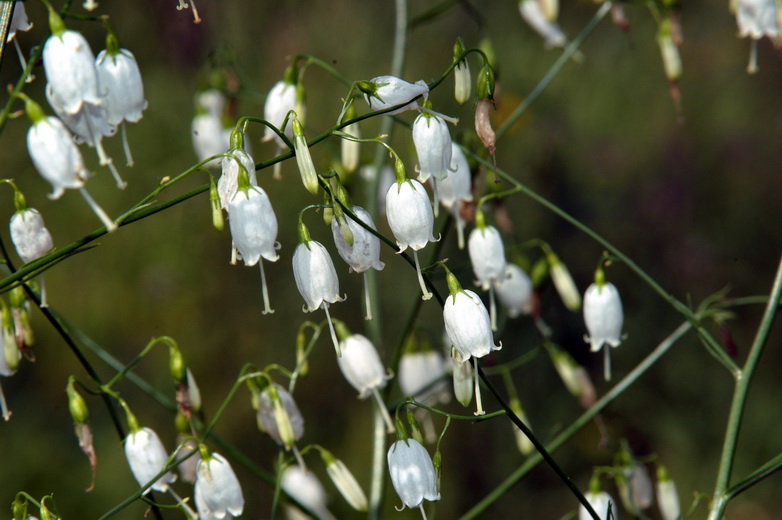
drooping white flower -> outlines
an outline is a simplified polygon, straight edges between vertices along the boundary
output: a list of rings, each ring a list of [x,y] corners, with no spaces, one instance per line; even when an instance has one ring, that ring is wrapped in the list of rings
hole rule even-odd
[[[463,290],[455,276],[446,267],[449,293],[443,308],[443,316],[446,334],[451,345],[454,358],[460,361],[466,361],[473,357],[477,366],[478,359],[502,347],[494,345],[491,323],[488,311],[477,294],[469,290]],[[474,387],[477,409],[475,415],[482,415],[486,412],[482,409],[478,372],[477,368],[473,371],[474,379]]]
[[[523,269],[515,264],[507,263],[504,276],[499,281],[495,288],[500,301],[505,307],[510,318],[518,317],[521,314],[529,314],[533,309],[533,287],[531,279]]]
[[[279,259],[275,246],[278,228],[277,221],[268,196],[260,186],[251,186],[245,189],[239,189],[233,197],[228,207],[230,228],[233,241],[240,253],[245,265],[249,266],[256,265],[262,256],[266,260],[274,262]]]
[[[124,121],[133,123],[138,121],[141,117],[148,104],[145,99],[141,74],[134,55],[128,50],[118,48],[108,48],[100,52],[96,60],[96,66],[101,87],[106,93],[105,101],[108,113],[108,124],[113,125],[118,125]]]
[[[295,441],[299,440],[304,432],[304,419],[292,395],[281,385],[274,383],[276,397],[282,407],[287,418],[280,419],[280,412],[267,386],[259,395],[257,415],[258,422],[265,432],[280,445],[291,447]],[[291,439],[284,438],[289,434],[283,430],[289,427]],[[288,425],[280,425],[287,419]]]
[[[12,215],[9,227],[12,241],[18,254],[24,263],[27,263],[42,257],[52,249],[53,245],[52,237],[45,225],[41,215],[36,209],[28,208],[17,212]]]
[[[539,0],[519,0],[519,10],[521,15],[524,19],[544,40],[548,47],[563,47],[567,43],[567,39],[556,21],[548,19],[543,9]]]
[[[386,199],[386,214],[389,226],[401,251],[405,251],[409,247],[417,251],[425,247],[427,243],[438,241],[433,235],[433,226],[434,218],[430,201],[425,189],[421,183],[413,179],[409,179],[402,181],[397,181],[388,189]]]
[[[196,114],[191,124],[192,141],[198,160],[202,161],[209,157],[220,154],[231,148],[230,138],[233,130],[224,126],[223,119],[223,113],[226,101],[224,93],[217,89],[210,89],[199,93],[195,97],[195,110]],[[249,153],[249,141],[245,141],[243,148]],[[247,172],[255,172],[254,167]]]
[[[666,469],[660,464],[657,471],[656,496],[658,504],[663,520],[679,520],[681,517],[681,508],[677,488],[675,482],[671,480]]]
[[[429,91],[428,86],[422,79],[413,84],[393,76],[385,75],[374,78],[367,82],[359,82],[358,86],[364,94],[365,99],[373,111],[384,110],[401,104],[405,105],[387,114],[396,114],[408,110],[414,110],[419,108],[416,98],[423,95],[423,100],[427,98]]]
[[[600,491],[598,492],[591,492],[585,493],[585,497],[598,515],[601,520],[618,520],[616,503],[608,493]],[[593,520],[585,506],[581,505],[579,509],[579,520]]]
[[[462,216],[460,207],[462,202],[469,202],[473,200],[471,175],[468,162],[460,146],[452,142],[451,146],[452,152],[448,176],[441,180],[434,178],[435,188],[440,204],[451,213],[456,221],[459,249],[464,249],[464,234],[465,220]]]
[[[583,309],[584,319],[589,335],[588,342],[590,343],[592,352],[599,351],[605,343],[615,348],[621,344],[621,331],[623,323],[623,312],[621,300],[617,289],[612,283],[607,282],[601,285],[594,283],[585,291]]]
[[[335,518],[327,508],[327,497],[326,492],[319,480],[311,471],[301,469],[298,465],[292,465],[286,467],[283,471],[281,478],[281,488],[290,496],[297,500],[301,505],[305,506],[324,520]]]
[[[328,307],[328,303],[334,303],[342,300],[339,294],[339,283],[335,268],[328,252],[322,244],[312,239],[298,244],[293,256],[293,268],[296,285],[305,301],[304,312],[312,312],[322,307]]]
[[[61,197],[66,189],[77,189],[82,187],[89,174],[84,165],[83,159],[79,150],[74,142],[70,133],[59,119],[49,116],[42,116],[40,120],[35,121],[28,131],[27,138],[28,150],[34,165],[38,171],[52,186],[53,190],[49,197],[54,200]]]
[[[440,499],[440,495],[438,491],[435,470],[432,460],[425,448],[415,439],[409,438],[404,440],[398,440],[390,447],[387,457],[390,476],[394,488],[405,506],[411,509],[419,508],[425,518],[423,500],[436,501]]]
[[[452,345],[462,360],[466,360],[471,357],[480,358],[487,355],[495,350],[500,350],[494,344],[488,311],[477,294],[469,290],[460,290],[447,298],[443,308],[443,316],[447,335]]]
[[[735,7],[736,19],[739,31],[739,37],[749,37],[757,41],[766,35],[773,40],[779,36],[778,6],[775,0],[736,0]]]
[[[452,141],[446,122],[438,116],[423,111],[413,123],[412,136],[417,153],[419,166],[416,170],[419,174],[418,180],[423,183],[431,177],[443,180],[448,176],[452,157]]]
[[[17,31],[27,32],[33,27],[33,24],[29,22],[26,12],[25,6],[23,2],[16,2],[13,15],[11,19],[7,34],[6,41],[9,42],[14,41]]]
[[[296,108],[296,86],[295,82],[291,82],[286,79],[278,82],[274,85],[267,95],[264,107],[264,119],[279,129],[282,129],[282,126],[288,113]],[[274,139],[280,147],[286,146],[283,141],[271,128],[266,128],[263,140],[268,141]],[[289,120],[284,132],[290,139],[293,135],[293,130],[292,125]]]
[[[338,356],[340,356],[340,348],[329,312],[329,304],[345,300],[339,296],[339,282],[335,268],[328,252],[324,246],[317,241],[311,240],[309,232],[300,217],[298,228],[299,242],[292,259],[293,268],[296,285],[305,302],[304,312],[312,312],[322,307],[326,314],[333,343]]]
[[[350,272],[362,273],[370,269],[383,270],[386,265],[379,259],[380,253],[380,243],[379,238],[371,233],[351,218],[346,218],[348,226],[353,236],[353,246],[347,243],[341,233],[336,219],[332,219],[331,226],[335,244],[340,256],[349,266]],[[370,214],[364,209],[359,206],[351,206],[351,210],[360,220],[373,229],[376,227]]]
[[[431,204],[425,189],[417,180],[407,179],[402,166],[401,173],[397,172],[397,181],[391,185],[386,194],[386,212],[387,220],[401,253],[410,247],[414,250],[414,257],[419,284],[423,294],[422,299],[427,300],[432,297],[432,293],[427,290],[421,274],[417,251],[425,247],[427,243],[437,241],[433,235],[433,228],[434,218]],[[398,165],[397,170],[401,170]]]
[[[244,500],[240,484],[229,462],[221,454],[213,453],[207,457],[201,459],[197,467],[195,487],[195,494],[200,496],[204,508],[217,519],[223,519],[229,514],[233,517],[237,517],[242,514],[244,506]]]
[[[159,473],[164,469],[168,455],[160,439],[152,429],[145,427],[132,432],[126,437],[124,447],[126,456],[132,472],[140,486],[145,486]],[[176,481],[176,476],[169,471],[155,481],[149,488],[145,488],[145,493],[151,489],[156,491],[167,492],[170,483]]]
[[[454,89],[454,96],[456,101],[461,105],[465,103],[470,99],[472,92],[472,79],[468,61],[466,59],[459,62],[454,69],[454,80],[455,84]]]
[[[468,251],[474,273],[482,289],[487,290],[491,287],[497,285],[503,278],[507,264],[506,262],[503,242],[500,234],[496,227],[489,225],[480,226],[480,223],[470,234],[468,241]],[[478,220],[482,220],[482,212],[478,211]]]
[[[363,399],[369,396],[373,390],[384,388],[389,377],[376,349],[370,340],[361,334],[353,334],[341,340],[340,345],[342,357],[338,359],[339,367],[347,381],[359,392],[359,398]]]
[[[101,105],[103,103],[94,56],[88,43],[81,33],[66,29],[60,18],[56,14],[54,19],[50,14],[50,22],[52,33],[46,42],[42,53],[42,57],[48,85],[66,113],[74,114],[82,110],[83,104]]]
[[[252,187],[257,187],[257,175],[254,162],[251,156],[247,153],[243,147],[236,148],[232,146],[229,152],[230,156],[221,158],[221,167],[222,173],[218,181],[217,186],[219,196],[222,208],[229,212],[229,205],[237,191],[239,183],[239,164],[242,165],[247,173],[249,182]]]
[[[303,184],[308,191],[313,195],[317,194],[319,189],[318,176],[303,131],[302,124],[294,111],[292,124],[294,144],[294,151],[297,164]]]
[[[641,511],[648,509],[654,502],[654,494],[652,482],[647,469],[643,463],[636,461],[622,468],[622,476],[617,480],[619,487],[620,497],[625,508],[635,515],[639,515]]]

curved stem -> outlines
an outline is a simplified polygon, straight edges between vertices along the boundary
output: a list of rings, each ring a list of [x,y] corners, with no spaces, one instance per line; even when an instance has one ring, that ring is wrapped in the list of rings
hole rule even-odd
[[[751,381],[763,350],[766,344],[769,332],[776,316],[782,293],[782,258],[780,261],[764,313],[746,361],[737,378],[725,435],[719,469],[709,516],[709,520],[721,520],[725,508],[731,497],[728,488],[735,456],[741,422]]]

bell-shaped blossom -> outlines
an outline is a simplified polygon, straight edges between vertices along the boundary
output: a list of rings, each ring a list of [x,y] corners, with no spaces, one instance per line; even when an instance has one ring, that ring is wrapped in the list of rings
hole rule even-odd
[[[363,399],[369,396],[373,390],[384,388],[389,377],[375,347],[369,339],[359,334],[353,334],[341,340],[340,345],[342,357],[338,359],[339,367],[347,381],[359,392],[359,398]]]
[[[681,507],[677,489],[675,482],[669,477],[666,469],[660,464],[657,471],[656,496],[658,505],[663,520],[679,520],[681,517]]]
[[[327,508],[327,497],[326,492],[322,485],[316,476],[310,471],[303,469],[296,465],[286,466],[282,473],[280,485],[283,491],[324,520],[334,519],[334,517]]]
[[[32,208],[28,208],[17,212],[12,216],[10,223],[10,229],[11,239],[19,256],[25,264],[42,257],[52,249],[53,245],[52,237],[45,225],[41,214],[36,210]]]
[[[589,335],[588,342],[590,343],[592,352],[599,351],[605,343],[615,348],[621,344],[621,333],[623,322],[623,312],[621,300],[617,289],[613,284],[607,282],[601,285],[594,283],[585,291],[583,309],[584,319]]]
[[[264,106],[264,119],[279,129],[281,129],[286,117],[288,113],[296,109],[297,89],[295,82],[284,80],[277,82],[268,93]],[[274,139],[277,143],[279,147],[285,146],[284,142],[271,128],[266,128],[263,140],[268,141]],[[285,133],[290,139],[293,135],[293,128],[289,121],[285,129]]]
[[[226,128],[223,123],[223,113],[226,101],[224,93],[217,89],[211,89],[198,93],[195,97],[195,104],[196,114],[191,124],[192,140],[193,146],[199,161],[202,161],[209,157],[220,154],[231,147],[230,140],[232,128]],[[245,150],[249,150],[249,141],[244,146]],[[253,166],[248,173],[255,171]]]
[[[461,105],[465,103],[470,99],[472,92],[472,79],[469,64],[466,60],[461,60],[456,66],[454,70],[454,96],[456,101]]]
[[[523,269],[515,264],[507,263],[504,276],[500,278],[495,288],[498,298],[507,311],[510,318],[515,318],[522,314],[528,314],[532,312],[534,304],[533,289],[533,285],[531,279]]]
[[[236,518],[242,514],[244,507],[244,500],[240,484],[229,462],[221,454],[213,453],[207,457],[203,457],[197,467],[195,487],[196,500],[198,504],[198,495],[200,495],[202,506],[208,513],[218,519],[222,519],[229,515]],[[198,508],[200,513],[203,508]]]
[[[386,199],[386,213],[389,226],[401,251],[405,251],[409,247],[417,251],[425,247],[427,243],[438,241],[433,235],[433,226],[434,218],[430,201],[426,191],[421,183],[413,179],[409,179],[402,181],[397,181],[388,189]]]
[[[106,94],[105,102],[107,107],[109,125],[118,125],[124,121],[137,122],[148,105],[145,99],[141,74],[134,56],[129,50],[117,48],[102,50],[97,57],[96,64],[101,88],[105,90]]]
[[[329,311],[329,304],[345,300],[339,296],[339,282],[334,265],[328,252],[322,244],[310,238],[309,232],[300,217],[298,229],[299,243],[293,255],[292,262],[296,285],[305,302],[304,312],[312,312],[322,307],[326,314],[332,339],[337,355],[341,355],[339,345]]]
[[[58,15],[53,21],[50,14],[50,21],[52,33],[45,43],[42,55],[43,63],[48,85],[51,89],[54,97],[60,102],[63,110],[69,114],[74,114],[82,110],[83,104],[101,105],[104,101],[101,92],[94,56],[88,42],[81,33],[66,29]]]
[[[445,361],[439,352],[431,351],[406,352],[400,357],[398,372],[398,379],[400,388],[404,396],[412,396],[421,402],[434,401],[447,401],[449,396],[447,392],[447,382],[444,378],[447,373]]]
[[[452,142],[452,151],[448,177],[441,180],[434,178],[435,190],[438,196],[439,202],[443,207],[451,213],[456,221],[458,244],[459,249],[464,249],[464,234],[465,220],[462,215],[461,207],[462,203],[473,201],[471,173],[468,162],[460,146]]]
[[[340,256],[348,265],[351,272],[362,273],[370,269],[383,270],[385,266],[384,262],[380,261],[380,239],[351,218],[346,218],[347,224],[353,236],[353,244],[349,245],[342,235],[336,219],[332,219],[331,228],[337,250]],[[367,211],[359,206],[351,206],[351,210],[360,220],[371,228],[377,229],[371,216]]]
[[[276,397],[282,406],[291,430],[292,440],[284,439],[282,430],[288,426],[280,427],[279,413],[268,388],[260,392],[257,414],[258,423],[269,436],[278,444],[288,447],[301,438],[304,432],[304,419],[292,395],[281,385],[274,383]]]
[[[748,37],[757,40],[767,36],[773,40],[779,36],[778,6],[775,0],[737,0],[735,3],[735,9],[736,19],[739,31],[739,37]]]
[[[519,0],[519,10],[521,15],[531,28],[537,32],[544,40],[548,47],[564,47],[567,41],[565,36],[557,22],[548,18],[539,0]]]
[[[132,432],[126,437],[124,446],[125,454],[133,474],[140,486],[145,486],[164,469],[168,455],[160,439],[152,429],[144,427]],[[156,480],[149,488],[145,488],[145,493],[151,489],[156,491],[167,492],[170,483],[176,481],[176,476],[169,471]]]
[[[339,294],[339,281],[331,258],[325,247],[317,241],[310,240],[298,244],[293,256],[293,268],[296,285],[305,302],[304,312],[312,312],[322,307],[328,307],[328,303],[334,303],[342,300]]]
[[[600,520],[618,520],[616,503],[608,493],[600,491],[598,492],[589,492],[585,493],[585,497],[597,514]],[[592,520],[592,517],[586,508],[582,504],[579,509],[579,520]]]
[[[372,394],[376,399],[378,406],[386,422],[389,431],[393,432],[394,428],[387,410],[378,391],[386,386],[387,380],[391,377],[385,369],[376,348],[368,338],[359,334],[352,334],[348,335],[343,333],[340,345],[341,356],[338,360],[339,367],[345,378],[359,393],[359,398],[363,399]]]
[[[452,141],[446,122],[438,116],[423,111],[413,123],[412,136],[418,159],[418,180],[424,182],[432,177],[442,180],[448,176],[452,157]]]
[[[416,98],[420,97],[427,98],[429,91],[429,87],[422,79],[413,84],[396,77],[388,75],[384,75],[362,82],[358,83],[359,89],[364,93],[365,99],[373,111],[385,110],[395,106],[404,104],[405,105],[387,114],[397,114],[407,110],[414,110],[419,108]]]
[[[33,27],[33,24],[29,22],[26,11],[25,6],[23,2],[16,2],[13,15],[11,19],[7,34],[6,41],[10,42],[14,40],[17,31],[27,32]]]
[[[233,197],[228,207],[230,228],[233,241],[240,253],[245,265],[251,266],[257,264],[261,257],[272,262],[279,260],[275,245],[278,228],[277,221],[268,196],[260,186],[251,186],[244,190],[240,189]]]
[[[422,299],[427,300],[432,297],[432,293],[427,290],[421,272],[417,251],[425,247],[427,243],[437,241],[433,235],[434,217],[431,204],[425,189],[421,183],[415,180],[407,179],[404,173],[398,174],[396,182],[391,185],[386,194],[386,212],[387,220],[401,253],[410,247],[414,250],[414,257],[419,284],[423,294]]]
[[[433,462],[425,448],[415,439],[409,438],[404,440],[398,440],[390,447],[387,457],[390,476],[394,488],[405,506],[411,509],[419,508],[426,519],[423,507],[423,500],[436,501],[441,498],[437,488],[437,480]]]
[[[471,290],[462,290],[451,295],[447,298],[443,308],[443,316],[447,335],[459,358],[465,361],[471,357],[480,358],[489,354],[500,347],[494,345],[489,314],[480,297]]]
[[[617,480],[621,499],[625,508],[635,516],[639,516],[642,511],[648,509],[654,503],[654,494],[652,482],[646,466],[640,462],[634,462],[629,465],[622,468],[622,475]]]
[[[468,241],[468,251],[474,273],[482,289],[487,290],[492,286],[497,284],[503,277],[505,273],[506,263],[503,241],[499,231],[494,226],[488,225],[482,226],[478,225],[470,234]],[[479,217],[483,215],[480,211]]]
[[[53,189],[50,198],[57,199],[61,197],[66,189],[77,189],[82,187],[89,174],[84,165],[83,158],[70,133],[58,118],[47,116],[33,123],[27,134],[28,150],[34,165],[40,174],[51,184]]]

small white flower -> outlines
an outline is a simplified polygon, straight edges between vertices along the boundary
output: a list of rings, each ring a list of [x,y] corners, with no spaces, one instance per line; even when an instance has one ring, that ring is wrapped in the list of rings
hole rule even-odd
[[[519,10],[521,15],[524,19],[544,40],[548,47],[563,47],[568,42],[565,36],[557,22],[547,18],[539,0],[519,0]]]
[[[65,189],[76,189],[82,187],[89,174],[85,168],[82,156],[71,135],[60,120],[54,117],[47,116],[33,124],[28,131],[27,137],[28,151],[38,172],[52,185],[53,191],[49,198],[56,199],[61,197]]]
[[[69,114],[74,114],[82,110],[82,105],[86,103],[90,104],[99,105],[103,103],[94,56],[88,43],[81,33],[71,30],[53,31],[53,34],[48,38],[44,46],[42,57],[48,85],[52,90],[53,95],[61,104],[63,110]]]
[[[437,241],[433,235],[433,228],[434,218],[430,201],[425,188],[417,180],[409,179],[407,180],[394,182],[388,190],[386,197],[386,214],[389,226],[401,251],[405,251],[409,247],[417,251],[425,247],[427,243]]]
[[[267,96],[264,107],[264,119],[280,130],[288,113],[296,108],[296,85],[285,81],[279,81],[272,87]],[[263,140],[268,141],[274,139],[280,147],[285,146],[283,141],[272,129],[266,128]],[[293,134],[292,124],[289,121],[285,129],[285,135],[292,138]]]
[[[285,468],[282,474],[280,484],[283,491],[316,514],[321,518],[325,520],[334,518],[327,508],[327,496],[325,490],[319,480],[312,472],[302,469],[297,465],[292,465]]]
[[[548,255],[549,271],[551,279],[565,306],[572,311],[577,311],[581,306],[581,297],[574,281],[570,273],[565,264],[561,262],[557,256],[552,253]]]
[[[217,519],[223,519],[229,514],[233,517],[237,517],[242,514],[244,506],[244,500],[240,484],[233,470],[227,460],[218,453],[214,453],[207,459],[203,459],[199,462],[196,473],[195,494],[200,496],[204,508]]]
[[[585,497],[598,515],[601,520],[618,520],[617,509],[616,504],[608,493],[602,491],[595,493],[591,492],[585,493]],[[592,520],[592,517],[584,506],[582,504],[579,509],[579,520]],[[610,508],[610,515],[609,512],[609,506]]]
[[[390,476],[394,488],[405,506],[409,508],[420,508],[423,514],[423,500],[436,501],[440,499],[440,495],[437,489],[436,475],[432,460],[425,448],[416,439],[408,438],[408,439],[396,441],[390,448],[387,457]]]
[[[661,515],[664,520],[679,520],[681,517],[681,507],[675,482],[669,479],[663,480],[658,477],[656,488],[656,495]]]
[[[329,303],[334,303],[342,300],[339,294],[339,282],[335,268],[328,252],[322,244],[313,240],[299,243],[294,253],[292,262],[296,285],[305,302],[304,312],[312,312],[322,307],[327,307]]]
[[[366,100],[372,110],[377,111],[386,109],[406,103],[404,106],[387,114],[396,114],[408,110],[418,109],[418,103],[414,100],[420,96],[426,99],[429,92],[427,84],[421,80],[413,84],[393,76],[385,75],[371,79],[362,89]]]
[[[101,51],[97,57],[96,64],[101,87],[106,93],[106,102],[108,114],[108,124],[113,125],[119,125],[122,121],[137,122],[142,116],[142,112],[147,108],[140,71],[134,55],[126,49],[120,49],[114,54],[110,54],[105,50]]]
[[[459,62],[454,69],[454,79],[455,83],[454,94],[455,99],[461,106],[469,100],[472,93],[472,79],[468,61],[466,59]]]
[[[755,40],[761,39],[765,36],[774,39],[779,36],[778,6],[775,0],[736,0],[736,19],[739,30],[739,37],[749,37]]]
[[[529,314],[533,309],[533,288],[532,281],[523,269],[513,263],[508,263],[505,270],[505,274],[499,281],[495,288],[500,301],[506,308],[510,318],[514,318],[522,314]]]
[[[282,438],[281,431],[273,403],[268,388],[260,393],[258,406],[257,417],[259,424],[268,435],[280,445],[286,444],[285,439]],[[278,384],[274,383],[275,390],[284,410],[287,415],[293,437],[291,441],[298,441],[304,433],[304,419],[293,397],[285,388]]]
[[[378,238],[352,219],[346,216],[347,224],[353,236],[353,245],[351,246],[346,242],[341,233],[336,219],[332,219],[331,226],[335,244],[340,256],[350,267],[351,272],[361,273],[373,268],[381,271],[386,265],[379,259],[380,253],[380,242]],[[364,209],[358,206],[354,206],[350,209],[359,219],[373,229],[376,227],[369,213]]]
[[[274,262],[279,259],[275,246],[278,228],[277,221],[268,196],[264,190],[258,186],[252,186],[245,190],[239,189],[233,197],[228,207],[230,228],[232,239],[247,266],[256,265],[262,256],[266,260]]]
[[[8,29],[6,41],[10,42],[14,40],[17,31],[27,32],[34,26],[28,20],[24,3],[22,2],[16,2],[13,15]]]
[[[590,285],[585,294],[583,310],[585,324],[589,333],[588,341],[591,345],[591,352],[599,351],[605,343],[615,348],[621,344],[621,331],[623,323],[623,312],[621,300],[617,289],[612,283],[608,282],[602,285],[594,284]]]
[[[369,339],[359,334],[352,334],[340,342],[340,348],[342,355],[338,360],[339,367],[347,381],[359,392],[359,398],[363,399],[369,396],[372,392],[385,387],[389,376],[386,371],[375,347]]]
[[[419,173],[418,180],[424,182],[432,177],[442,180],[448,176],[452,157],[452,141],[446,122],[438,116],[423,112],[413,122],[412,136],[418,158],[419,165],[417,169]]]
[[[468,250],[474,273],[483,290],[487,290],[492,286],[497,284],[504,277],[506,266],[505,254],[502,238],[498,230],[494,226],[488,225],[484,227],[476,227],[470,234],[468,241]]]
[[[42,257],[52,249],[53,245],[52,237],[45,225],[41,214],[36,210],[32,208],[28,208],[17,212],[12,216],[10,223],[10,232],[12,241],[18,254],[24,263],[27,263]]]
[[[490,321],[489,314],[480,297],[471,290],[462,290],[448,296],[443,307],[443,316],[447,335],[458,356],[462,360],[466,360],[472,357],[481,358],[500,348],[494,344]]]
[[[125,440],[125,453],[132,472],[140,486],[144,486],[164,469],[168,455],[160,439],[152,429],[145,427],[129,434]],[[176,476],[169,471],[154,482],[150,487],[145,489],[145,493],[151,489],[156,491],[167,492],[169,484],[176,480]]]
[[[623,473],[622,478],[618,480],[619,486],[620,497],[625,508],[635,515],[639,515],[640,511],[648,509],[654,503],[654,493],[651,479],[645,465],[639,462],[636,462],[621,469]]]
[[[196,153],[198,160],[202,161],[209,157],[222,153],[229,148],[229,140],[230,132],[226,133],[220,117],[209,113],[199,113],[195,115],[191,125],[193,147]]]

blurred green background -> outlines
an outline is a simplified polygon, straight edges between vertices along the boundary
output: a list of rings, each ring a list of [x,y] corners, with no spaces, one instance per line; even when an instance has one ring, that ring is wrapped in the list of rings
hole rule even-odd
[[[656,23],[644,4],[625,5],[631,28],[627,34],[605,19],[582,46],[583,62],[571,61],[497,148],[497,165],[606,237],[680,300],[694,304],[728,286],[732,296],[767,294],[780,253],[781,198],[779,93],[782,89],[782,56],[767,39],[759,43],[760,73],[745,74],[749,43],[740,39],[726,2],[691,1],[680,11],[684,36],[681,119],[672,104],[655,39]],[[214,231],[206,193],[100,239],[97,247],[64,262],[45,274],[51,307],[123,362],[128,362],[155,336],[175,337],[200,386],[207,415],[216,412],[244,363],[295,365],[295,333],[304,319],[322,320],[323,314],[304,315],[290,269],[298,210],[315,201],[302,189],[294,162],[287,161],[279,183],[265,170],[258,173],[280,221],[280,261],[265,264],[275,315],[262,316],[258,269],[229,265],[230,233]],[[233,55],[240,85],[236,115],[262,116],[264,97],[295,54],[313,54],[355,81],[389,73],[395,12],[393,2],[197,1],[203,23],[194,26],[190,10],[176,11],[176,1],[140,0],[136,2],[102,2],[97,13],[108,14],[122,46],[132,50],[141,66],[149,107],[140,123],[127,127],[137,166],[125,169],[119,137],[106,143],[130,186],[119,192],[91,149],[81,149],[95,175],[87,188],[111,216],[118,215],[155,188],[161,178],[176,175],[195,163],[190,134],[194,95],[211,57]],[[90,469],[74,437],[63,390],[69,373],[86,380],[83,370],[40,314],[33,313],[37,361],[2,382],[14,418],[0,427],[0,512],[21,489],[36,497],[52,493],[64,519],[97,518],[136,490],[118,437],[100,400],[88,397],[98,459],[97,486],[86,495]],[[732,379],[691,333],[603,414],[610,444],[600,448],[600,431],[593,422],[554,456],[583,490],[595,465],[610,465],[620,439],[626,438],[638,456],[657,454],[677,482],[683,505],[713,488],[732,390]],[[520,18],[515,1],[454,2],[438,17],[410,29],[404,79],[433,81],[450,65],[454,40],[460,35],[469,47],[489,36],[496,52],[499,87],[497,125],[523,100],[558,57]],[[295,396],[307,423],[301,444],[319,443],[344,460],[369,490],[373,404],[359,400],[339,372],[326,334],[313,352],[311,373],[299,383]],[[506,419],[477,424],[455,422],[443,440],[442,500],[436,505],[437,518],[458,518],[523,462]],[[50,202],[49,185],[35,172],[26,150],[27,118],[10,120],[0,137],[0,177],[14,178],[31,206],[40,210],[59,248],[96,229],[98,222],[75,192]],[[750,393],[733,476],[742,477],[780,452],[780,333],[773,332]],[[607,273],[623,295],[628,338],[613,354],[615,380],[622,378],[683,320],[627,268],[616,264]],[[588,286],[601,251],[599,245],[529,199],[517,194],[506,203],[515,230],[505,239],[508,251],[533,237],[548,241],[568,266],[581,290]],[[536,433],[548,440],[581,413],[544,354],[514,373],[514,382]],[[549,468],[540,466],[483,514],[482,518],[562,518],[575,511],[578,504]],[[412,269],[384,247],[385,270],[377,275],[382,357],[389,362],[419,292]],[[601,396],[612,386],[602,380],[602,355],[588,354],[581,315],[567,312],[551,287],[541,292],[542,316],[554,330],[554,340],[587,366]],[[246,392],[239,392],[215,431],[271,473],[277,445],[258,431]],[[307,70],[307,137],[332,127],[348,89],[319,68]],[[333,305],[332,314],[362,332],[361,280],[338,259],[329,231],[308,213],[311,235],[331,249],[347,301]],[[732,520],[778,518],[778,475],[737,497],[727,511]],[[176,441],[171,413],[128,382],[118,386],[141,423],[155,429],[170,450]],[[497,338],[505,347],[484,364],[502,364],[538,345],[531,320],[523,318],[507,323]],[[236,464],[247,501],[245,518],[270,518],[272,490]],[[454,103],[450,78],[431,94],[436,109],[462,119],[453,136],[470,132],[473,106]],[[762,308],[743,308],[729,325],[741,362],[748,351]],[[134,371],[173,398],[165,353],[151,353]],[[563,3],[559,23],[572,39],[597,9],[592,3]],[[25,53],[47,36],[45,8],[29,0],[26,9],[35,29],[16,35]],[[466,254],[456,249],[454,232],[448,232],[440,254],[467,286],[472,276]],[[442,333],[439,306],[426,302],[415,326],[436,343]],[[330,493],[332,510],[337,518],[361,518],[340,499],[315,457],[308,460]],[[397,124],[391,140],[412,174],[416,161],[408,131]],[[68,27],[84,32],[97,55],[106,35],[99,23],[69,20]],[[332,138],[312,149],[315,163],[322,170],[339,157],[339,142]],[[0,73],[1,84],[15,83],[21,70],[9,45]],[[274,156],[273,144],[260,144],[261,128],[249,127],[256,163]],[[418,518],[419,512],[393,512],[399,500],[388,485],[383,518]],[[160,197],[161,201],[206,183],[205,174],[195,174]],[[24,92],[45,105],[43,67]],[[0,192],[0,220],[7,221],[13,212],[11,189]],[[355,204],[367,203],[362,181],[354,177],[349,188]],[[136,502],[115,518],[141,518],[147,506]],[[410,19],[439,4],[409,1]],[[87,354],[106,380],[114,371]],[[378,132],[379,120],[361,127],[365,137]],[[376,149],[366,144],[362,159],[371,162]],[[455,402],[445,407],[453,413],[470,414]],[[390,236],[384,217],[378,217],[379,229]],[[498,407],[485,392],[487,409]],[[705,517],[704,504],[693,517]],[[401,397],[395,381],[392,398]]]

